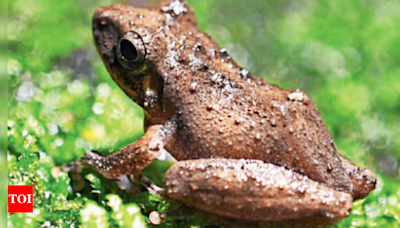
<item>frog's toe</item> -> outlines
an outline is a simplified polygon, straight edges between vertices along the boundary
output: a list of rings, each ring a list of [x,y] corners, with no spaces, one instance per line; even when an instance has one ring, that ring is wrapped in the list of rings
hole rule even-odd
[[[71,163],[64,165],[60,167],[62,171],[69,172],[71,172],[73,170],[78,166],[76,162],[71,162]]]

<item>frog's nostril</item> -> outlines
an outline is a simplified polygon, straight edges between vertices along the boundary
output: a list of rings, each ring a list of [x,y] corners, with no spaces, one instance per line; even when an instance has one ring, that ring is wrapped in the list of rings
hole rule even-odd
[[[93,24],[99,29],[101,29],[108,24],[107,11],[105,11],[105,7],[98,7],[94,13],[93,18]]]
[[[100,19],[99,23],[103,26],[107,24],[107,22],[106,17],[105,19],[104,17]]]
[[[100,30],[102,30],[107,24],[107,19],[103,17],[102,18],[98,18],[94,20],[94,28]]]

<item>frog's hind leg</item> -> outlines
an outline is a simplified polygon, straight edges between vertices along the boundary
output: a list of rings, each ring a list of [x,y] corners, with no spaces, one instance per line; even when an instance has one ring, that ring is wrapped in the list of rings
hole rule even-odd
[[[271,222],[275,223],[282,221],[295,223],[308,221],[311,227],[331,224],[348,216],[351,209],[352,199],[350,194],[339,192],[323,186],[305,176],[293,172],[282,167],[256,160],[216,159],[199,159],[178,162],[168,170],[164,180],[166,195],[193,207],[221,216],[250,221]]]

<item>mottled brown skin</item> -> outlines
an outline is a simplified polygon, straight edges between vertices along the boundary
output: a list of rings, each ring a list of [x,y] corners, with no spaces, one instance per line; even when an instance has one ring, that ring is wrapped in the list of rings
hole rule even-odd
[[[309,179],[305,176],[275,165],[258,160],[240,159],[200,159],[183,161],[170,168],[164,180],[168,195],[179,199],[189,205],[195,205],[199,208],[205,210],[212,208],[215,214],[252,221],[286,221],[281,226],[289,221],[307,218],[321,221],[317,224],[313,223],[312,227],[320,225],[327,225],[341,218],[347,217],[351,208],[352,198],[349,194],[333,190]]]
[[[97,8],[93,20],[93,32],[98,51],[115,82],[136,102],[144,108],[146,134],[140,139],[107,158],[89,152],[79,161],[89,163],[109,179],[131,174],[140,177],[140,171],[159,155],[163,146],[178,160],[192,160],[187,163],[178,163],[171,168],[165,177],[166,192],[169,197],[182,201],[189,205],[212,213],[248,221],[300,221],[310,217],[311,226],[326,225],[339,220],[347,216],[353,199],[364,197],[375,188],[376,179],[368,169],[361,169],[340,155],[314,104],[306,94],[298,90],[291,91],[280,88],[252,75],[237,65],[235,61],[206,34],[198,30],[194,14],[186,4],[169,0],[162,2],[154,8],[143,9],[121,4]],[[261,170],[258,174],[272,182],[270,189],[248,187],[258,183],[252,179],[245,183],[240,181],[233,183],[224,177],[229,174],[234,176],[243,171],[231,171],[224,158],[229,159],[229,164],[236,162],[244,167],[257,160],[268,167],[269,172]],[[218,167],[218,180],[208,180],[204,164]],[[309,190],[316,188],[333,197],[331,204],[323,204],[324,198],[323,194],[317,197]],[[292,189],[280,188],[278,184],[301,186],[306,190],[291,195],[297,188]],[[198,179],[192,179],[196,171],[186,169],[191,164],[197,167]],[[217,189],[229,184],[229,190],[222,193],[211,189]],[[228,203],[220,208],[206,203],[210,201],[219,204]],[[213,192],[202,197],[200,189]],[[280,210],[293,216],[285,217]],[[221,199],[220,193],[231,200]],[[229,208],[236,212],[228,213]],[[251,212],[258,209],[259,214]],[[177,185],[181,191],[175,191]]]

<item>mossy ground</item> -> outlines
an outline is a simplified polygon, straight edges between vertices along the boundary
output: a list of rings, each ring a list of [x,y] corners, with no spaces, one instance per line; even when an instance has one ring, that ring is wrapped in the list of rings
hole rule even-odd
[[[78,159],[88,149],[97,150],[107,154],[139,138],[143,133],[143,111],[123,94],[111,79],[94,49],[91,31],[91,16],[96,7],[112,3],[107,0],[94,1],[10,0],[8,4],[8,106],[8,151],[7,156],[8,184],[34,184],[35,194],[34,213],[28,214],[8,214],[8,227],[36,227],[42,225],[96,227],[143,227],[151,210],[167,211],[176,207],[146,192],[136,195],[127,193],[116,187],[115,183],[88,172],[83,175],[84,188],[76,193],[71,188],[75,183],[67,173],[59,171],[58,167]],[[378,187],[366,199],[355,202],[350,216],[334,227],[399,227],[400,201],[399,175],[400,145],[400,75],[400,5],[398,1],[357,0],[319,1],[306,0],[296,1],[233,0],[229,1],[192,1],[188,3],[195,9],[200,28],[207,32],[243,66],[256,75],[261,76],[270,82],[291,89],[300,88],[312,97],[341,152],[359,165],[370,167],[378,176]],[[207,218],[189,217],[170,221],[163,227],[205,227],[208,223]],[[157,161],[146,173],[159,181],[170,164]]]

